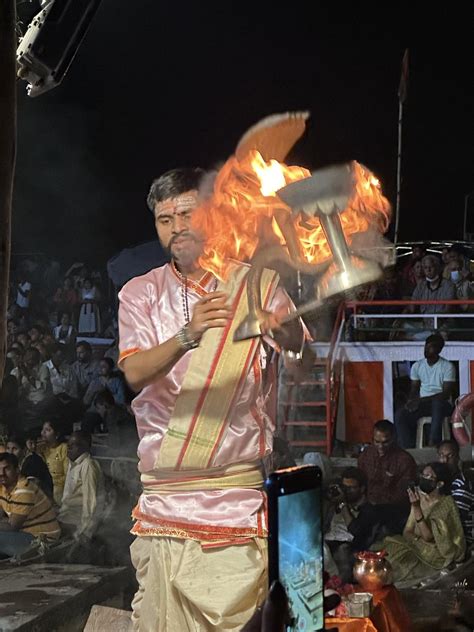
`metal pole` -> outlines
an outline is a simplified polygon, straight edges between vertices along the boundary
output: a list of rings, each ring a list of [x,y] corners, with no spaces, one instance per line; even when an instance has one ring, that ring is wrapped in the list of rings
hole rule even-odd
[[[395,222],[394,242],[396,246],[398,242],[399,232],[400,203],[401,179],[401,168],[402,146],[402,136],[403,114],[403,102],[399,100],[398,134],[397,170],[397,182],[396,199]]]
[[[3,377],[6,347],[6,318],[8,303],[9,275],[11,247],[11,219],[13,184],[16,152],[16,5],[15,0],[0,0],[0,172],[0,385]]]

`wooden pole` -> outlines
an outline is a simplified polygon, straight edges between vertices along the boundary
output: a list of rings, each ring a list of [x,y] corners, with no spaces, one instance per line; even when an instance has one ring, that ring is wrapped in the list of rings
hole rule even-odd
[[[12,200],[16,150],[16,49],[17,43],[15,30],[16,26],[16,0],[0,0],[0,385],[3,378],[6,348],[6,318],[8,303],[9,277],[11,245],[11,230]]]
[[[403,104],[400,100],[399,105],[398,130],[398,140],[397,163],[397,182],[396,199],[395,222],[394,240],[395,246],[398,242],[399,232],[400,201],[402,176],[401,173],[402,145],[403,116]]]

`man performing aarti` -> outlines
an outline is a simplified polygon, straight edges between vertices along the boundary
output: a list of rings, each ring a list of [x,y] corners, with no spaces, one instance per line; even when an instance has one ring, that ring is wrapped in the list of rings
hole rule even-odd
[[[177,631],[239,631],[265,597],[267,578],[265,497],[262,491],[262,460],[271,453],[275,420],[269,417],[266,406],[275,381],[272,363],[275,350],[286,350],[299,360],[305,337],[300,319],[287,317],[295,309],[286,292],[279,286],[277,273],[264,267],[253,281],[259,293],[259,310],[250,310],[252,299],[247,280],[250,268],[241,261],[254,253],[259,225],[240,226],[233,212],[240,203],[249,210],[266,206],[252,191],[252,183],[259,182],[254,173],[246,173],[237,156],[228,161],[217,177],[210,199],[204,202],[198,197],[204,173],[196,169],[177,169],[166,173],[152,183],[148,200],[160,242],[170,252],[171,262],[129,281],[119,293],[120,365],[131,387],[138,393],[132,404],[140,438],[138,453],[143,492],[132,514],[136,521],[132,531],[137,536],[130,550],[139,586],[132,604],[134,630],[140,632]],[[239,339],[237,332],[251,311],[258,316],[258,333]],[[215,229],[217,225],[234,244],[233,258],[222,256]],[[252,248],[237,235],[254,235]],[[216,190],[227,192],[223,200],[217,201]],[[298,138],[305,126],[298,121]],[[287,155],[287,145],[276,156]],[[271,221],[267,199],[266,217]],[[243,185],[239,191],[232,186]]]

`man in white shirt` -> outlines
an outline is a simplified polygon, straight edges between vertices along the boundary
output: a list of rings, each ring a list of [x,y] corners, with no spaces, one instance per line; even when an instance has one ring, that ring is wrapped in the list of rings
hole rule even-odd
[[[31,283],[25,279],[21,279],[17,285],[17,289],[16,304],[22,311],[28,310],[30,301]]]
[[[432,417],[429,440],[429,446],[437,446],[442,438],[442,426],[444,417],[451,415],[453,407],[449,400],[453,393],[453,387],[456,380],[455,369],[451,362],[440,356],[444,343],[443,337],[438,334],[433,334],[426,339],[424,352],[425,358],[414,363],[411,369],[411,389],[406,405],[395,413],[395,423],[399,445],[404,448],[410,448],[415,446],[417,419],[428,415]]]
[[[91,435],[81,431],[76,431],[71,436],[68,442],[68,457],[70,461],[67,473],[61,506],[58,517],[64,533],[73,534],[76,539],[83,539],[90,540],[94,534],[100,517],[100,500],[103,494],[103,478],[99,463],[91,457],[90,451],[91,447]]]
[[[64,355],[63,346],[58,343],[53,349],[51,355],[51,359],[43,364],[48,368],[53,392],[54,396],[59,396],[65,394],[70,398],[78,398],[78,381],[76,375],[71,366],[66,363]]]

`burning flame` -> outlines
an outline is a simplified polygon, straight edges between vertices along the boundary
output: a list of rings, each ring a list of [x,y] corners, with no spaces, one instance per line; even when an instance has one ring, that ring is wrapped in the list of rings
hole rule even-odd
[[[311,173],[303,167],[285,165],[274,160],[266,163],[258,152],[253,150],[240,162],[233,156],[224,165],[217,175],[212,196],[193,212],[193,225],[203,234],[205,241],[204,252],[200,259],[200,266],[221,279],[226,279],[229,266],[229,259],[247,262],[251,260],[257,248],[285,243],[285,238],[273,216],[276,208],[290,210],[276,195],[277,191],[289,183],[309,177]],[[355,192],[347,207],[340,215],[342,227],[349,245],[353,234],[367,230],[371,226],[375,226],[379,232],[384,233],[388,227],[390,215],[390,205],[381,192],[380,183],[370,171],[358,163],[353,162],[353,171],[355,182]],[[293,216],[293,222],[300,241],[305,259],[310,263],[319,263],[332,255],[317,217],[308,217],[301,213]]]

